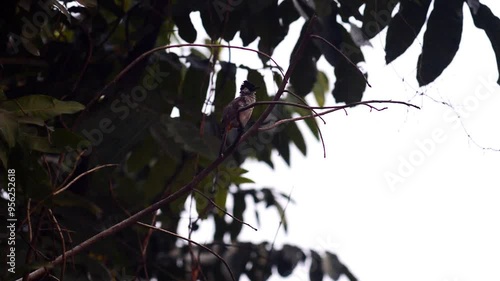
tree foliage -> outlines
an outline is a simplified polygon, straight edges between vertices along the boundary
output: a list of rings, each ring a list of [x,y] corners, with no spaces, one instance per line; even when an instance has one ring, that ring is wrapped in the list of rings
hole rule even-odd
[[[218,124],[224,106],[233,99],[238,85],[236,74],[243,72],[251,82],[261,87],[256,94],[259,101],[269,101],[274,97],[265,86],[263,74],[270,73],[278,86],[284,82],[279,69],[270,59],[275,49],[288,34],[290,24],[302,17],[305,22],[290,59],[295,66],[290,78],[291,90],[301,98],[311,94],[323,106],[328,89],[338,103],[356,103],[362,99],[368,75],[359,68],[364,59],[361,46],[387,26],[386,61],[390,63],[404,52],[414,41],[425,23],[432,1],[258,0],[195,0],[135,1],[130,0],[24,1],[3,2],[0,12],[0,159],[2,171],[15,170],[15,215],[18,219],[16,246],[16,273],[2,276],[2,280],[15,279],[39,266],[45,266],[57,256],[152,204],[177,192],[217,158],[220,141]],[[268,188],[243,189],[240,185],[253,183],[241,165],[249,156],[272,166],[271,151],[275,150],[289,164],[292,143],[305,155],[307,150],[302,131],[292,122],[255,135],[242,145],[212,174],[201,181],[191,193],[200,217],[213,217],[216,226],[213,242],[207,245],[179,244],[178,237],[138,225],[128,227],[109,238],[94,243],[80,254],[47,268],[48,273],[62,280],[100,280],[156,277],[160,280],[231,280],[245,274],[252,280],[267,280],[275,267],[281,276],[289,276],[299,263],[310,262],[310,280],[321,280],[325,274],[336,281],[342,275],[357,280],[336,255],[327,251],[321,254],[291,245],[276,249],[269,240],[254,244],[237,240],[243,226],[240,220],[255,206],[247,206],[248,201],[274,208],[287,228],[284,204],[291,199]],[[462,1],[434,0],[417,66],[417,79],[421,86],[433,82],[452,61],[459,48],[462,29]],[[192,214],[184,206],[189,195],[183,194],[159,211],[140,220],[176,234],[180,217]],[[485,6],[476,1],[468,1],[476,26],[484,30],[490,40],[500,69],[500,20]],[[258,53],[245,52],[262,60],[263,69],[255,69],[223,59],[220,43],[229,42],[237,36],[241,38],[244,47],[258,40]],[[311,113],[306,109],[279,105],[272,110],[265,123]],[[211,47],[207,56],[192,44],[199,36],[191,20],[192,15],[200,17]],[[307,124],[316,139],[320,136],[314,119],[306,119]],[[317,62],[323,56],[333,68],[319,71]],[[211,193],[212,177],[218,175],[217,193]],[[264,106],[254,108],[254,119],[264,113]],[[2,176],[2,190],[7,192],[7,177]],[[147,51],[159,46],[164,49],[145,56]],[[333,70],[335,81],[329,82],[326,73]],[[288,95],[286,101],[299,103],[299,98]],[[211,202],[233,215],[229,218]],[[2,240],[2,249],[7,249],[7,241]],[[229,196],[233,206],[225,204]],[[357,21],[359,26],[346,24]]]

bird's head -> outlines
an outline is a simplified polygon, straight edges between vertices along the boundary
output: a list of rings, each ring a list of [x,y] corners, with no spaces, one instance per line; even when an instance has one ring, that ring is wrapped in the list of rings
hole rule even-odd
[[[240,88],[240,93],[242,96],[247,95],[252,95],[256,93],[256,92],[259,87],[257,87],[248,81],[246,79],[242,84]]]

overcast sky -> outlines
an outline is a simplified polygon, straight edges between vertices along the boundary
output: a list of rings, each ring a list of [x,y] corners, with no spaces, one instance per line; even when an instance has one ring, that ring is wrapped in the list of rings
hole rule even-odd
[[[500,171],[500,130],[500,87],[495,83],[498,76],[493,50],[484,32],[474,27],[469,10],[464,6],[464,28],[460,49],[451,65],[436,82],[419,90],[415,77],[417,57],[420,52],[424,27],[417,42],[401,57],[387,67],[384,62],[385,31],[371,41],[373,48],[363,46],[372,87],[365,92],[363,100],[386,99],[409,101],[422,107],[420,111],[398,105],[388,105],[387,111],[375,112],[361,106],[348,110],[348,117],[341,111],[325,117],[327,124],[322,126],[328,156],[324,159],[321,144],[316,141],[303,123],[298,122],[306,137],[308,153],[306,158],[294,147],[291,154],[292,165],[288,168],[278,155],[274,155],[275,170],[262,163],[247,161],[243,167],[249,170],[248,177],[256,182],[258,187],[273,187],[291,195],[297,203],[288,205],[286,212],[289,222],[289,233],[278,230],[279,218],[275,209],[261,210],[262,224],[257,232],[245,227],[239,238],[244,241],[272,241],[277,231],[276,246],[288,243],[322,252],[326,250],[336,253],[360,281],[411,281],[415,280],[446,281],[500,280]],[[279,45],[273,56],[283,67],[288,65],[289,57],[303,22],[293,23],[290,33],[295,34]],[[260,68],[260,61],[244,53],[232,51],[232,61]],[[213,227],[209,221],[192,237],[199,242],[210,241]],[[298,269],[288,280],[307,280],[308,269],[308,264]],[[492,0],[482,2],[490,7],[496,15],[500,15],[500,2]],[[334,81],[332,68],[322,59],[318,67],[329,74],[330,82]],[[245,220],[256,226],[253,212],[247,210]],[[266,79],[269,91],[277,91],[268,73]],[[246,73],[239,73],[238,84],[245,79]],[[326,103],[333,106],[334,99],[329,94]],[[204,40],[199,23],[198,41]],[[231,45],[241,45],[241,41],[235,40]],[[270,280],[281,280],[277,274]],[[181,234],[188,228],[181,226]],[[199,15],[192,15],[194,21]]]

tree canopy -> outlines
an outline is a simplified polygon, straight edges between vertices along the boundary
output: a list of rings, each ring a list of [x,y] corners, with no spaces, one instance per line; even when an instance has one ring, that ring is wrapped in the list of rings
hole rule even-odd
[[[416,78],[421,86],[432,83],[450,64],[459,48],[462,32],[464,0],[387,0],[383,1],[345,0],[215,0],[203,1],[189,0],[137,1],[127,0],[25,1],[18,0],[4,2],[0,13],[0,150],[2,202],[8,207],[0,211],[7,217],[15,218],[15,239],[1,241],[7,257],[15,247],[14,271],[3,272],[2,281],[29,276],[32,280],[57,278],[61,280],[128,280],[133,278],[167,280],[238,280],[243,274],[252,280],[267,280],[275,267],[281,276],[290,276],[298,263],[309,261],[309,280],[321,280],[326,275],[335,280],[344,275],[352,281],[357,277],[327,248],[323,254],[289,244],[277,250],[271,240],[256,244],[237,240],[242,228],[244,215],[256,209],[249,202],[276,209],[286,231],[285,205],[291,198],[248,178],[242,164],[247,158],[254,158],[273,167],[271,153],[274,149],[289,164],[292,143],[305,155],[307,148],[303,135],[294,121],[304,119],[313,135],[319,140],[321,133],[316,123],[320,114],[303,102],[304,96],[313,95],[322,109],[332,111],[360,105],[373,106],[362,100],[369,76],[360,66],[364,61],[362,46],[387,27],[385,58],[389,64],[405,52],[426,25]],[[243,135],[232,132],[226,153],[218,154],[221,141],[219,124],[224,106],[233,99],[239,88],[236,73],[246,73],[246,79],[258,86],[257,100],[265,104],[255,105],[252,119]],[[185,207],[189,197],[194,199],[199,219],[212,217],[216,225],[212,243],[202,245],[176,234],[180,218],[191,211]],[[500,21],[486,6],[472,0],[467,2],[476,26],[487,33],[500,70]],[[289,25],[301,18],[306,19],[287,67],[276,65],[272,59],[274,50],[289,34]],[[238,49],[261,60],[262,68],[257,69],[235,63],[220,54],[226,49]],[[199,16],[207,35],[206,44],[195,44],[199,32],[190,20]],[[279,92],[269,92],[263,74],[272,74]],[[338,105],[323,106],[330,89]],[[318,70],[317,62],[323,56],[332,68]],[[229,44],[237,35],[243,41],[243,46]],[[201,221],[194,218],[189,231],[195,231]],[[330,82],[324,72],[334,72],[335,82]],[[258,41],[258,50],[247,48],[253,41]],[[210,56],[203,55],[201,48],[209,49]],[[226,204],[229,196],[233,204]]]

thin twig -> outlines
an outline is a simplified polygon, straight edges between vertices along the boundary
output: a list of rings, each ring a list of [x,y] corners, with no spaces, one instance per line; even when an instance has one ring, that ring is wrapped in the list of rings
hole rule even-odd
[[[105,164],[93,168],[85,172],[84,172],[76,177],[69,183],[63,187],[62,187],[58,189],[52,193],[52,196],[54,196],[62,192],[72,185],[72,184],[78,180],[82,177],[88,174],[103,168],[115,166],[120,166],[117,164]]]
[[[225,266],[229,272],[233,281],[237,281],[236,280],[232,271],[230,267],[226,261],[220,255],[216,253],[211,249],[193,240],[189,239],[170,231],[147,224],[138,221],[137,224],[156,230],[169,234],[177,238],[182,239],[198,246],[204,249],[212,254],[220,260]]]
[[[333,48],[345,58],[358,72],[363,78],[368,86],[371,87],[370,83],[368,81],[365,76],[357,66],[340,50],[334,45],[324,38],[320,36],[316,35],[310,35],[311,38],[319,39],[331,46]]]
[[[219,206],[209,197],[198,189],[194,189],[194,193],[195,192],[199,194],[211,203],[216,208],[233,219],[234,220],[242,224],[246,225],[256,231],[258,230],[258,229],[231,214]]]
[[[58,231],[59,236],[61,240],[62,252],[63,257],[61,275],[60,280],[64,280],[64,276],[66,267],[66,260],[65,251],[66,253],[65,241],[62,231],[58,222],[51,209],[48,209],[49,214]]]

